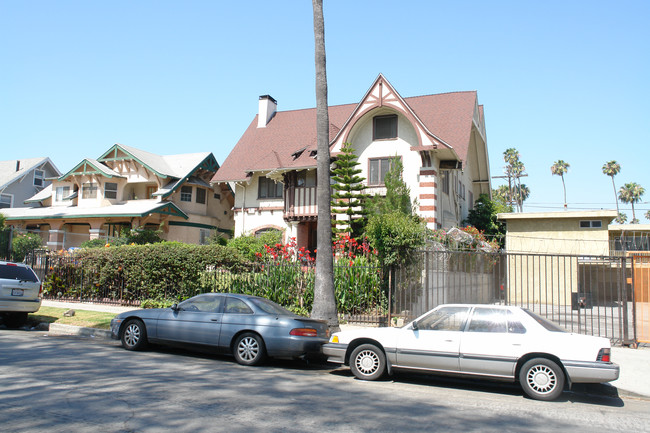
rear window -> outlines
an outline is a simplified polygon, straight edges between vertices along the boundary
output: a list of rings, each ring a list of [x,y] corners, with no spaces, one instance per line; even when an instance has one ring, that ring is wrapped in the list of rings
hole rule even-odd
[[[521,309],[524,311],[530,316],[538,323],[542,326],[549,331],[554,332],[567,332],[567,331],[555,323],[530,311],[526,309]]]
[[[281,306],[273,302],[263,298],[250,298],[248,299],[260,309],[266,313],[273,315],[295,315]]]
[[[21,281],[38,282],[38,279],[34,272],[29,268],[22,266],[15,266],[6,264],[2,264],[0,267],[0,279],[21,280]]]

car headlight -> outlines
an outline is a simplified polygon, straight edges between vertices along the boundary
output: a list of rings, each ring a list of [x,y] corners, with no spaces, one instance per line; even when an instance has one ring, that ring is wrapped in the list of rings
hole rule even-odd
[[[339,343],[339,340],[338,335],[333,335],[330,339],[330,343]]]

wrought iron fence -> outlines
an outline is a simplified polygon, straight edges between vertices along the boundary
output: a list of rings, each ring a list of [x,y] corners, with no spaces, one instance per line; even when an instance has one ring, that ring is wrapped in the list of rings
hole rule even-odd
[[[631,285],[631,266],[629,258],[616,257],[494,253],[425,251],[420,253],[422,258],[413,266],[395,270],[391,274],[391,320],[410,320],[438,305],[445,303],[492,303],[524,307],[550,319],[572,332],[606,337],[617,343],[630,343],[636,341],[636,329],[634,323],[634,295]]]

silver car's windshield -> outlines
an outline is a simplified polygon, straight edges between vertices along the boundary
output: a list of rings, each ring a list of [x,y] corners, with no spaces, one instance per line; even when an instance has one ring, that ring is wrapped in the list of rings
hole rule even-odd
[[[525,312],[530,316],[538,323],[542,326],[547,330],[553,332],[567,332],[567,331],[555,323],[530,311],[526,309],[521,309]]]
[[[289,311],[281,306],[273,302],[266,299],[260,298],[249,298],[250,303],[251,302],[261,310],[268,314],[275,315],[295,315]]]

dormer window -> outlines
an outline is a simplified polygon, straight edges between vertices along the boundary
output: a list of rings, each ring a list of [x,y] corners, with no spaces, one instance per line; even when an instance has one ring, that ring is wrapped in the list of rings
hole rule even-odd
[[[84,183],[82,186],[82,198],[85,199],[95,198],[97,197],[97,193],[98,187],[97,183],[89,182],[91,183]]]
[[[106,182],[104,185],[104,197],[107,199],[116,199],[117,197],[117,183],[110,182]]]
[[[383,116],[375,116],[373,119],[373,140],[390,139],[397,138],[397,123],[398,118],[397,115],[385,115]]]
[[[180,196],[180,200],[186,202],[191,202],[192,200],[192,187],[190,186],[182,186],[181,189]]]

